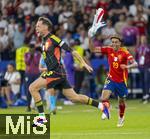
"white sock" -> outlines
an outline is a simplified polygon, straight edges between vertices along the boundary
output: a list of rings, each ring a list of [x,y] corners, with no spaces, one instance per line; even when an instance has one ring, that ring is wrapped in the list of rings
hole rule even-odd
[[[100,102],[99,101],[98,109],[103,110],[103,104]]]

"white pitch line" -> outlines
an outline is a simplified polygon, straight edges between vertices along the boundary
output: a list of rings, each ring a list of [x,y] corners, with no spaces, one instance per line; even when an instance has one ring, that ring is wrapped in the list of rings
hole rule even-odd
[[[52,133],[49,135],[54,136],[82,136],[97,135],[142,135],[146,133],[140,132],[121,132],[123,133],[116,132],[112,132],[110,133],[111,132],[103,133],[98,132],[100,133],[96,132],[97,133],[92,132],[88,132],[84,133],[86,132],[82,133],[83,132],[77,133],[73,133],[67,132],[69,133]]]
[[[8,134],[10,135],[3,134],[5,135],[0,135],[0,137],[39,137],[40,135],[35,135],[31,134],[27,135],[25,134],[21,135],[15,134]],[[51,134],[47,135],[41,135],[43,137],[49,137],[50,135]]]
[[[79,112],[90,112],[88,113],[93,112],[97,110],[88,109],[90,110],[70,110],[58,111],[62,113],[66,113]],[[126,108],[129,110],[136,109],[136,107],[128,107],[130,108]],[[116,110],[116,108],[112,108],[111,110],[114,111],[112,110]]]
[[[76,111],[75,109],[75,111],[71,110],[67,110],[63,111],[59,111],[62,113],[66,113],[79,112],[94,112],[96,110],[80,110]]]

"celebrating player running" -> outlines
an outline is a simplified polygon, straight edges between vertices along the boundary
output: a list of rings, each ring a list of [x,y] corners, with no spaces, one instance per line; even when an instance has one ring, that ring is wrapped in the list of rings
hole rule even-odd
[[[74,57],[78,59],[85,69],[86,69],[90,72],[94,71],[93,70],[84,60],[77,52],[70,47],[62,40],[61,39],[50,32],[51,28],[53,27],[51,22],[48,18],[42,17],[40,17],[37,22],[36,25],[36,31],[39,37],[41,37],[43,41],[42,42],[42,46],[43,50],[42,54],[45,62],[46,63],[47,71],[43,74],[36,80],[32,83],[30,84],[29,88],[30,92],[34,99],[39,113],[39,117],[34,120],[33,126],[39,126],[47,122],[44,112],[43,105],[39,91],[42,88],[47,88],[52,90],[57,89],[62,89],[64,95],[70,100],[74,102],[79,102],[83,104],[86,104],[91,105],[100,109],[107,115],[108,115],[108,108],[103,104],[102,103],[92,99],[85,95],[79,94],[76,93],[73,89],[68,82],[66,78],[66,73],[64,68],[61,62],[61,49],[63,49],[66,51],[71,52]]]
[[[125,104],[125,98],[127,97],[128,93],[127,87],[127,83],[128,69],[131,68],[135,67],[138,65],[137,64],[133,57],[125,47],[123,47],[123,42],[122,38],[118,35],[114,35],[110,38],[112,42],[112,43],[110,46],[100,47],[93,46],[92,39],[96,33],[98,29],[104,26],[105,25],[104,22],[101,22],[102,18],[104,14],[104,10],[100,8],[96,11],[96,15],[95,15],[92,27],[90,28],[88,32],[89,40],[90,45],[89,45],[91,52],[97,53],[101,53],[107,56],[109,65],[109,71],[108,76],[105,82],[101,97],[101,101],[106,104],[107,108],[109,109],[110,106],[109,101],[110,94],[113,93],[117,96],[118,96],[119,108],[119,117],[117,126],[119,127],[123,126],[124,122]],[[104,119],[105,117],[109,118],[109,112],[108,115],[104,114],[102,114],[102,118]]]

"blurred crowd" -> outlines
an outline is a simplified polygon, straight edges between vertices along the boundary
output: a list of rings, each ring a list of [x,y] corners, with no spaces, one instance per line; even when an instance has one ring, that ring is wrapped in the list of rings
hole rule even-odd
[[[43,16],[47,17],[52,21],[53,25],[52,33],[60,37],[72,47],[78,51],[80,55],[84,57],[94,68],[94,72],[92,75],[87,73],[81,65],[68,53],[62,51],[62,60],[66,68],[68,75],[68,79],[77,92],[83,91],[92,97],[98,97],[97,93],[101,92],[107,72],[108,68],[106,57],[99,54],[90,54],[87,32],[92,23],[96,9],[100,7],[104,9],[105,13],[103,18],[107,25],[100,30],[93,39],[94,45],[97,46],[110,45],[111,43],[110,36],[116,33],[123,37],[124,44],[135,57],[139,66],[140,81],[139,85],[143,91],[143,99],[146,100],[149,98],[149,89],[150,85],[148,81],[150,77],[150,37],[150,0],[1,0],[0,3],[0,62],[9,61],[6,71],[0,71],[0,72],[4,73],[3,81],[1,85],[1,96],[5,96],[9,104],[12,104],[11,93],[14,93],[16,99],[21,97],[26,98],[28,90],[26,87],[31,81],[31,79],[37,78],[40,74],[39,65],[41,53],[41,39],[36,36],[35,29],[35,24],[39,16]],[[17,89],[14,92],[13,90],[14,85]]]

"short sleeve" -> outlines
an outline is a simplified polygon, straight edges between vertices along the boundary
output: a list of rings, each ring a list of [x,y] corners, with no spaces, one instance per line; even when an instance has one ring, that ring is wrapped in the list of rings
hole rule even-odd
[[[132,55],[127,51],[126,56],[128,61],[133,60],[134,59]]]
[[[73,51],[71,50],[73,49],[66,44],[68,43],[66,43],[58,37],[54,35],[50,35],[52,36],[50,37],[53,41],[54,46],[58,47],[56,46],[58,46],[69,52]]]

